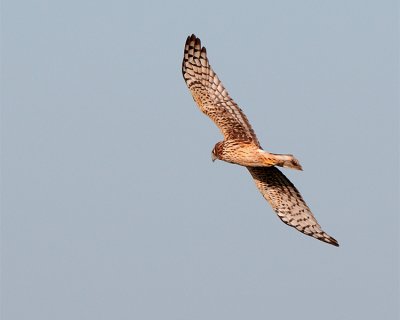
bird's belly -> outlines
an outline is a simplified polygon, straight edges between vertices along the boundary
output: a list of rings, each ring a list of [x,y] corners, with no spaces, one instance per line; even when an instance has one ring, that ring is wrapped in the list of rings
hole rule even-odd
[[[268,162],[263,154],[257,150],[249,150],[246,148],[241,149],[236,149],[235,152],[224,154],[224,156],[221,160],[231,163],[243,166],[250,167],[268,166],[272,166],[274,164]]]

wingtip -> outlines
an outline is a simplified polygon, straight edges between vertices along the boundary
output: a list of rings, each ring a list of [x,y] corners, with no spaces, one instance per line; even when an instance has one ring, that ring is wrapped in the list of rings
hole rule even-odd
[[[323,240],[322,241],[332,245],[338,247],[340,246],[338,242],[335,238],[331,237],[332,236],[325,235],[325,237],[319,240]]]
[[[195,35],[196,34],[192,34],[188,36],[186,40],[186,45],[190,44],[191,43],[195,43],[193,44],[200,45],[201,47],[201,42],[200,38]]]
[[[200,39],[194,34],[192,34],[188,36],[186,41],[187,43],[192,42],[196,42],[197,40],[199,41]]]
[[[326,233],[322,231],[323,232],[313,233],[315,234],[310,234],[304,233],[316,239],[326,243],[334,246],[339,247],[339,244],[337,240],[331,236]]]
[[[334,239],[335,242],[334,242],[331,244],[337,247],[339,247],[340,246],[338,242]]]

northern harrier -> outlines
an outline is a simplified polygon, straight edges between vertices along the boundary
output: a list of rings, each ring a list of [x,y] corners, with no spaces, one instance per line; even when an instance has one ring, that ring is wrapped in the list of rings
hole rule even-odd
[[[217,143],[212,151],[212,161],[216,159],[247,167],[261,193],[284,223],[307,235],[335,246],[339,246],[338,242],[323,231],[297,189],[276,166],[303,170],[296,157],[289,154],[277,154],[269,153],[263,150],[246,116],[230,96],[209,64],[206,49],[201,46],[200,39],[194,35],[190,35],[185,44],[182,71],[184,79],[194,99],[201,111],[209,117],[217,125],[224,137],[223,141]]]

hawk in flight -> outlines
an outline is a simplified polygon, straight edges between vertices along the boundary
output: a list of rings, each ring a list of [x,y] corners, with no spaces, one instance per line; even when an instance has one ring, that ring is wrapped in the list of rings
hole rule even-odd
[[[227,91],[209,64],[206,48],[201,46],[200,39],[192,35],[186,39],[182,69],[183,77],[194,99],[201,111],[209,117],[218,127],[225,139],[217,143],[212,151],[212,161],[217,159],[246,167],[252,176],[258,189],[284,223],[307,235],[335,246],[339,246],[338,242],[322,230],[311,211],[296,188],[276,166],[302,170],[300,163],[292,154],[274,154],[263,150],[246,116],[229,95]]]

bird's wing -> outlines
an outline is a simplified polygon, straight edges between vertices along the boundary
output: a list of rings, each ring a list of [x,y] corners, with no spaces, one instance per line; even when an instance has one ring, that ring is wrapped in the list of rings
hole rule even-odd
[[[200,39],[194,35],[190,35],[187,39],[184,50],[184,56],[182,64],[182,71],[184,79],[195,101],[198,105],[201,111],[212,119],[214,123],[218,126],[226,140],[239,140],[252,142],[259,145],[258,140],[246,116],[229,95],[227,91],[211,67],[208,60],[206,50],[201,44]]]
[[[323,231],[309,208],[296,188],[286,177],[280,170],[275,167],[247,167],[251,174],[258,188],[264,197],[271,205],[273,209],[284,223],[307,235],[335,246],[339,246],[337,240],[327,234]]]

